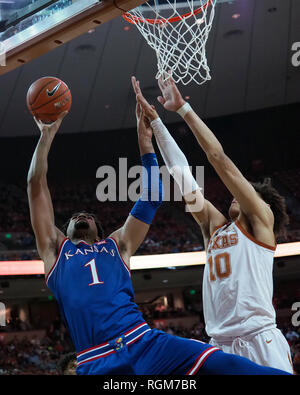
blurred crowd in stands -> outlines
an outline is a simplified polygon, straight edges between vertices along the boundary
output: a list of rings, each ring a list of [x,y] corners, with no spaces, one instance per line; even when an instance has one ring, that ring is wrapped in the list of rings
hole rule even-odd
[[[26,260],[39,258],[36,249],[34,236],[31,228],[26,190],[16,185],[1,184],[0,217],[0,260]],[[145,254],[168,253],[203,250],[203,240],[199,228],[189,213],[185,212],[184,202],[164,202],[158,211],[146,239],[137,252],[138,255]],[[96,182],[94,180],[85,184],[64,185],[60,184],[50,185],[57,226],[61,227],[73,213],[84,209],[96,214],[102,224],[106,236],[123,224],[134,203],[130,202],[99,202],[96,197]],[[276,172],[273,176],[277,187],[286,198],[290,223],[286,238],[278,240],[278,242],[290,242],[300,240],[300,187],[299,182],[300,170]],[[232,197],[218,178],[205,180],[205,196],[222,212],[226,215]]]
[[[37,375],[42,374],[53,375],[60,374],[59,367],[59,362],[63,355],[73,351],[73,345],[65,328],[61,321],[57,318],[47,329],[44,337],[40,338],[36,335],[28,337],[25,330],[24,336],[16,336],[11,340],[7,342],[0,342],[0,375],[28,375],[32,374]],[[22,329],[18,325],[14,330],[18,330]]]
[[[43,21],[58,11],[62,10],[78,0],[61,0],[56,4],[52,5],[41,11],[33,15],[28,17],[16,25],[10,27],[2,33],[1,37],[1,41],[7,40],[8,38],[12,37],[17,34],[34,25],[39,22]],[[1,11],[2,11],[2,19],[10,20],[16,13],[18,10],[22,14],[24,14],[26,7],[30,6],[39,0],[19,0],[15,3],[7,1],[3,3]],[[31,10],[31,8],[27,10]]]
[[[0,374],[4,375],[11,374],[49,374],[53,375],[62,374],[59,367],[61,359],[74,351],[71,341],[65,328],[58,318],[46,330],[45,336],[41,339],[36,337],[30,338],[26,337],[27,332],[36,328],[22,321],[17,317],[13,317],[7,324],[5,328],[6,333],[20,332],[25,336],[13,339],[6,343],[0,344]],[[1,184],[0,217],[0,260],[18,260],[39,259],[36,249],[34,236],[31,228],[26,190],[24,186]],[[178,252],[203,250],[203,241],[200,230],[190,214],[185,213],[183,202],[164,202],[158,212],[145,241],[138,250],[137,254],[171,253]],[[72,214],[83,209],[95,213],[102,223],[106,236],[123,224],[134,203],[122,202],[99,202],[96,198],[96,189],[97,185],[95,181],[74,185],[50,184],[50,189],[53,201],[57,226],[61,227]],[[189,328],[173,323],[177,318],[192,315],[192,311],[166,309],[161,306],[144,305],[140,307],[149,326],[155,327],[157,321],[167,319],[165,326],[159,328],[171,334],[192,338],[207,342],[209,339],[205,331],[202,315],[198,324]],[[299,203],[300,195],[300,170],[277,172],[273,174],[276,186],[286,198],[290,222],[287,238],[278,242],[300,241],[300,207]],[[205,181],[205,196],[221,211],[226,214],[232,197],[217,177]],[[300,375],[300,327],[294,327],[287,323],[280,326],[291,347],[295,371]],[[289,294],[290,286],[285,290],[280,286],[282,292],[274,295],[274,305],[276,309],[290,308],[296,293]]]

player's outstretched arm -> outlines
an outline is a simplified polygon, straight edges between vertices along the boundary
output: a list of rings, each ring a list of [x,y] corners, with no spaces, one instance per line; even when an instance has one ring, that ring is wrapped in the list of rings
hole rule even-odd
[[[66,113],[65,113],[55,122],[50,125],[46,125],[35,119],[36,122],[41,132],[41,135],[33,155],[27,178],[27,190],[29,203],[31,223],[35,234],[38,252],[45,265],[46,276],[54,263],[60,245],[65,236],[55,225],[53,207],[51,198],[47,183],[48,155],[52,142]]]
[[[111,237],[115,238],[119,245],[123,259],[129,266],[130,258],[136,251],[144,240],[148,232],[153,219],[158,208],[161,204],[163,195],[161,178],[160,177],[158,164],[152,142],[152,137],[153,133],[149,123],[145,116],[144,112],[137,103],[136,109],[138,141],[143,168],[142,179],[142,193],[139,199],[135,204],[123,227],[114,232]]]
[[[158,101],[168,110],[177,112],[181,115],[192,131],[196,138],[199,144],[206,154],[208,159],[228,189],[236,199],[240,205],[242,211],[248,218],[253,228],[263,226],[269,230],[273,229],[274,218],[271,210],[267,204],[260,198],[251,184],[246,179],[235,165],[225,153],[220,143],[209,128],[183,99],[176,85],[171,76],[165,81],[159,80],[159,86],[163,95],[158,97]],[[270,238],[267,234],[265,242],[270,243]]]
[[[162,156],[170,174],[171,174],[178,185],[187,205],[189,210],[198,224],[200,225],[204,239],[206,245],[215,228],[225,223],[226,219],[210,202],[205,199],[190,170],[188,162],[184,154],[180,149],[175,141],[159,117],[153,106],[150,105],[143,96],[138,82],[133,76],[133,85],[136,92],[138,101],[144,110],[147,117],[151,122],[155,137]]]

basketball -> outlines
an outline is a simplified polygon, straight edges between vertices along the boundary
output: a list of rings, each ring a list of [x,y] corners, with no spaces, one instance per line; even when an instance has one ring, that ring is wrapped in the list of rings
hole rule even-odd
[[[30,87],[27,93],[27,106],[32,115],[44,123],[50,123],[55,122],[61,113],[65,111],[69,111],[71,107],[72,98],[70,90],[66,84],[58,78],[52,77],[43,77],[34,82]]]

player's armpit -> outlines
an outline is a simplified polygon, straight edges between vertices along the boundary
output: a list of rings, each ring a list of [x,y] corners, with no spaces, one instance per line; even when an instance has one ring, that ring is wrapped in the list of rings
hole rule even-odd
[[[129,215],[124,225],[119,229],[109,236],[115,239],[119,246],[122,257],[128,266],[129,268],[130,258],[137,250],[144,240],[149,230],[150,225],[138,219],[131,215]]]

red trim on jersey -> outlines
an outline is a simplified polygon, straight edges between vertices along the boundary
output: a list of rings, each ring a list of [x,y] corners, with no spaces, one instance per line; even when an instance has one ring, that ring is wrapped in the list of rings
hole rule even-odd
[[[87,360],[83,360],[83,361],[77,363],[77,366],[79,366],[84,363],[90,362],[104,357],[108,357],[107,356],[112,354],[116,352],[115,350],[112,350],[108,351],[109,352],[103,354],[103,355],[92,357],[91,358]]]
[[[123,258],[120,252],[118,244],[114,238],[110,236],[106,239],[110,239],[113,240],[116,245],[118,253],[121,259],[121,260],[125,266],[128,271],[131,277],[131,275],[130,268],[128,267]]]
[[[101,347],[109,345],[109,344],[110,343],[106,342],[104,343],[103,343],[99,345],[92,347],[89,348],[82,351],[78,353],[77,352],[77,356],[79,356],[85,353]]]
[[[136,330],[140,327],[145,326],[143,325],[147,325],[145,322],[141,324],[140,324],[135,327],[124,333],[125,336],[127,336],[132,333],[132,332]]]
[[[77,353],[77,356],[79,356],[85,353],[101,347],[109,345],[109,342],[105,342],[105,343],[100,344],[86,349],[81,351],[82,352]],[[145,325],[147,325],[148,324],[144,322],[136,326],[125,333],[124,334],[126,337],[134,331]]]
[[[90,244],[86,243],[84,240],[80,240],[77,244],[72,243],[77,246],[78,244],[83,243],[89,246],[93,246],[95,244],[104,244],[106,243],[105,239],[103,239],[99,241],[95,241],[94,243]]]
[[[186,373],[186,375],[195,375],[199,370],[206,360],[213,353],[217,351],[220,351],[220,349],[214,347],[212,347],[205,350],[197,358],[193,366],[192,366],[192,368]],[[200,360],[202,361],[199,363]],[[198,363],[200,364],[197,366]],[[196,366],[198,367],[195,369]],[[201,360],[201,358],[204,358]],[[193,371],[194,368],[195,370]]]
[[[128,346],[134,343],[138,340],[147,332],[151,330],[152,329],[147,329],[135,338],[131,340],[126,343],[127,345]]]
[[[270,250],[274,252],[276,249],[277,245],[276,243],[275,247],[271,246],[257,240],[248,232],[244,229],[238,220],[236,220],[235,223],[236,225],[243,234],[253,242],[258,245]]]
[[[59,248],[57,256],[53,265],[45,278],[45,280],[46,284],[47,284],[49,276],[51,275],[57,263],[61,253],[63,247],[65,242],[70,239],[67,237],[65,237],[61,243],[60,247]]]
[[[80,240],[77,244],[73,243],[75,246],[76,246],[81,243],[84,243],[86,245],[91,246],[96,243],[90,244],[86,243],[84,240]]]

